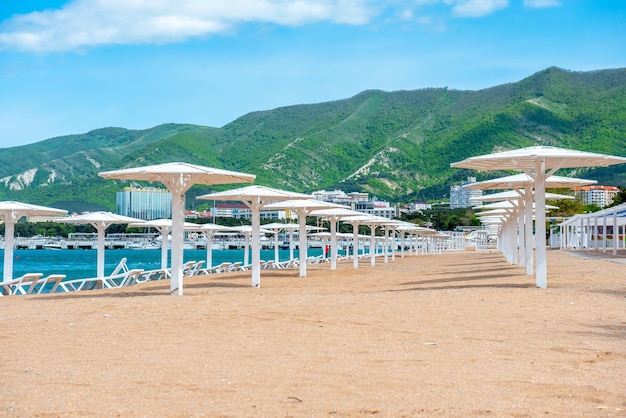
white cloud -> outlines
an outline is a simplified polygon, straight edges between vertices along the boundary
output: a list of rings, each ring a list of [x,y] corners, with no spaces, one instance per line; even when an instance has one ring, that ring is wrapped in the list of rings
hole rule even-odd
[[[524,0],[523,3],[525,7],[534,8],[556,7],[560,6],[560,0]]]
[[[166,43],[182,41],[188,38],[223,33],[240,24],[251,22],[261,22],[293,26],[322,21],[356,25],[368,22],[375,13],[368,0],[150,0],[74,0],[57,10],[48,10],[15,16],[0,24],[0,48],[36,51],[59,51],[108,44]]]
[[[476,18],[485,16],[508,6],[510,0],[240,0],[70,0],[61,8],[16,15],[0,23],[0,49],[30,51],[62,51],[114,44],[160,44],[185,41],[190,38],[230,33],[245,23],[265,23],[288,26],[296,26],[325,21],[338,24],[359,25],[369,23],[376,15],[382,15],[385,9],[396,9],[395,18],[406,22],[414,21],[425,27],[441,31],[445,30],[445,19],[438,13],[436,18],[421,10],[442,5],[456,17]],[[560,0],[523,0],[526,7],[545,7],[557,5]]]
[[[453,2],[446,0],[446,3],[454,3],[452,11],[453,15],[459,17],[482,17],[498,10],[506,8],[508,5],[508,0],[458,0]]]

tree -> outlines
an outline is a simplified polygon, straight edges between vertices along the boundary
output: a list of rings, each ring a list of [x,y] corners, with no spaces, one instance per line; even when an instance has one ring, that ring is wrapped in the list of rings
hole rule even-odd
[[[626,203],[626,188],[622,188],[615,196],[611,205],[607,206],[610,207],[617,206],[621,204]]]

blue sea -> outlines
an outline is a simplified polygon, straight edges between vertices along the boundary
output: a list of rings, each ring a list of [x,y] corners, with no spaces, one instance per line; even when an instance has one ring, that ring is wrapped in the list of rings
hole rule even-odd
[[[50,274],[63,274],[67,276],[66,280],[72,279],[96,277],[97,250],[14,250],[13,271],[13,278],[18,277],[26,273],[42,273],[46,276]],[[127,266],[131,269],[151,270],[160,268],[161,260],[161,249],[134,250],[118,249],[105,251],[105,274],[109,274],[118,264],[122,258],[127,257]],[[212,265],[218,265],[223,262],[244,262],[244,249],[238,250],[213,250],[212,255]],[[197,261],[206,260],[206,250],[184,250],[184,261]],[[274,260],[274,249],[270,250],[261,250],[261,260]],[[279,249],[280,261],[285,261],[289,259],[289,250]],[[308,250],[308,256],[319,256],[323,251],[318,248],[312,248]],[[0,250],[0,259],[4,261],[4,250]],[[298,250],[294,250],[294,257],[298,258]],[[251,254],[248,259],[251,261]]]

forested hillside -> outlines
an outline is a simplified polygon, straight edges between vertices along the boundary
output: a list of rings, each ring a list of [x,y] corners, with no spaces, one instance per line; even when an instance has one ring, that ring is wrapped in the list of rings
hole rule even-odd
[[[394,92],[366,91],[348,99],[324,103],[292,106],[250,113],[221,128],[190,125],[167,124],[144,130],[105,128],[83,134],[54,138],[30,145],[0,150],[0,199],[21,200],[73,210],[114,209],[116,192],[127,183],[101,180],[96,174],[101,171],[171,161],[183,161],[257,174],[256,183],[299,191],[339,188],[349,191],[366,191],[383,198],[401,202],[445,197],[450,185],[470,175],[493,178],[497,173],[477,173],[449,168],[450,163],[475,155],[534,145],[549,145],[626,156],[626,69],[574,72],[551,67],[520,81],[477,91],[462,91],[439,88]],[[560,174],[594,177],[601,183],[626,187],[626,165]],[[210,190],[203,187],[193,191],[192,195]]]

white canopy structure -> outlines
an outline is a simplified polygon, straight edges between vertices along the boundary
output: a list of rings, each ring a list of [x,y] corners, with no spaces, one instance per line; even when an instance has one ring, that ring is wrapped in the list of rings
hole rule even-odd
[[[254,175],[200,166],[182,162],[168,163],[99,173],[100,176],[106,179],[137,180],[163,183],[172,193],[172,243],[171,261],[172,267],[170,293],[179,295],[183,295],[183,254],[184,232],[183,226],[185,215],[185,195],[188,189],[197,184],[213,185],[218,184],[249,183],[254,181]]]
[[[310,215],[324,218],[328,220],[330,224],[331,257],[331,262],[330,269],[335,271],[337,262],[338,254],[337,229],[337,222],[344,218],[352,216],[358,216],[362,213],[350,209],[346,207],[347,208],[333,208],[316,210],[311,212]]]
[[[335,208],[347,209],[347,207],[333,203],[321,201],[308,198],[310,199],[287,200],[267,205],[265,209],[288,209],[293,211],[297,214],[299,221],[299,248],[300,270],[300,277],[306,277],[307,246],[306,221],[306,217],[316,210]]]
[[[154,228],[161,234],[161,269],[166,270],[168,267],[168,235],[172,228],[172,219],[153,219],[155,220],[144,221],[137,223],[129,223],[129,226],[135,227]],[[192,230],[198,226],[198,225],[186,222],[184,224],[184,228]]]
[[[533,178],[526,173],[522,173],[513,175],[501,177],[480,182],[470,183],[463,186],[463,188],[482,190],[487,190],[522,189],[534,183]],[[595,180],[582,179],[560,176],[553,175],[545,179],[545,184],[546,188],[574,188],[582,186],[596,184]]]
[[[58,220],[63,223],[84,224],[90,224],[97,230],[97,278],[103,278],[105,275],[104,271],[105,263],[105,231],[110,225],[117,224],[134,224],[141,223],[142,219],[133,218],[115,214],[110,212],[98,211],[94,212],[90,212]]]
[[[463,186],[465,188],[483,190],[494,190],[511,189],[521,198],[515,202],[520,208],[518,215],[518,233],[521,239],[519,259],[520,266],[525,267],[526,275],[533,275],[534,271],[533,252],[534,245],[533,234],[533,178],[527,174],[521,173],[480,182],[468,184]],[[598,183],[594,180],[580,179],[553,175],[545,180],[546,188],[567,188],[571,189],[586,185]],[[485,201],[492,195],[486,195],[486,199],[480,199]],[[494,225],[493,219],[490,219],[490,225]],[[505,220],[503,218],[499,224],[504,224]]]
[[[521,170],[533,180],[534,198],[536,209],[536,225],[543,226],[541,230],[545,230],[545,197],[546,179],[550,177],[559,169],[598,166],[606,166],[617,164],[626,163],[626,158],[545,146],[531,147],[473,157],[456,163],[452,163],[450,167],[464,168],[487,171],[502,170]],[[536,241],[536,285],[540,288],[547,288],[546,246],[545,233],[541,233],[538,227],[535,237]]]
[[[382,217],[365,214],[359,214],[359,215],[343,218],[344,222],[352,224],[354,233],[354,241],[357,242],[358,230],[358,225],[367,225],[370,229],[370,265],[375,267],[376,260],[375,247],[376,249],[375,240],[376,238],[375,231],[378,226],[384,225],[388,225],[392,223],[396,223],[399,221],[395,221]],[[353,260],[353,267],[358,269],[358,260],[356,256]],[[356,245],[355,247],[355,256],[356,254]]]
[[[290,260],[294,259],[293,231],[299,229],[299,225],[290,223],[271,223],[269,224],[264,224],[262,228],[272,231],[274,234],[274,257],[275,255],[274,263],[280,263],[279,256],[278,236],[280,231],[289,231],[289,242]]]
[[[14,230],[15,224],[21,218],[25,216],[59,216],[66,215],[68,211],[59,209],[35,205],[13,201],[2,201],[0,204],[0,217],[5,223],[4,263],[3,268],[3,281],[9,281],[13,279],[13,261],[14,239]]]
[[[561,238],[560,243],[560,248],[570,248],[601,249],[606,253],[609,240],[611,244],[613,255],[617,255],[618,248],[626,248],[626,202],[622,204],[599,211],[591,213],[575,215],[559,224]]]
[[[493,193],[474,198],[470,197],[469,200],[472,201],[493,202],[504,201],[518,201],[524,198],[515,190]],[[546,200],[556,200],[565,199],[570,200],[575,198],[575,196],[552,193],[545,193]]]
[[[221,232],[228,232],[232,230],[230,227],[226,226],[208,223],[202,225],[195,230],[201,231],[205,236],[207,240],[206,249],[206,267],[210,269],[213,265],[212,259],[213,251],[213,238],[216,233]]]
[[[250,208],[252,212],[252,287],[260,287],[260,210],[265,207],[271,202],[282,201],[290,199],[308,199],[312,196],[304,194],[276,189],[263,186],[248,186],[244,187],[200,196],[196,198],[203,200],[240,201]]]
[[[243,266],[245,267],[249,265],[249,257],[250,241],[253,230],[251,225],[239,225],[241,226],[236,226],[229,228],[232,230],[244,235],[244,253]],[[261,228],[259,232],[265,234],[273,232],[267,229]]]

